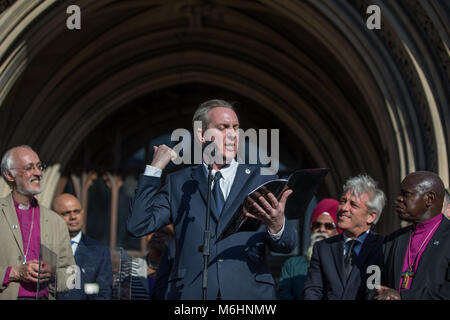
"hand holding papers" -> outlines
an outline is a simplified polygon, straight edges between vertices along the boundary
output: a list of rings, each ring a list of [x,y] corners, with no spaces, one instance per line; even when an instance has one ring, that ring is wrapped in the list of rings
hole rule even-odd
[[[329,171],[326,167],[325,168],[309,169],[298,170],[292,173],[288,179],[278,179],[269,181],[250,192],[242,205],[238,209],[218,239],[219,241],[237,232],[248,231],[256,231],[261,225],[262,217],[267,220],[271,215],[263,216],[263,212],[270,211],[269,205],[273,209],[272,205],[276,204],[275,199],[280,207],[281,202],[289,206],[290,212],[284,212],[283,217],[292,218],[297,218],[304,213],[309,203]],[[255,218],[259,214],[261,219]],[[277,233],[278,229],[273,232],[269,230],[273,233]],[[279,209],[287,209],[287,206]],[[261,202],[264,207],[266,208],[261,207]],[[288,189],[292,189],[292,193]],[[255,199],[259,199],[258,203]]]
[[[288,197],[293,191],[285,186],[281,192],[280,196],[276,197],[270,190],[268,186],[264,185],[251,193],[244,201],[243,208],[243,213],[247,217],[259,220],[266,225],[270,233],[275,234],[281,231],[284,221],[284,209]]]

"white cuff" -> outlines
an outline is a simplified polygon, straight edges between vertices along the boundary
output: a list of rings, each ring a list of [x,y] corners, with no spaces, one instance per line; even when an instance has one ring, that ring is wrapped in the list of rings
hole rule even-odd
[[[162,170],[158,168],[148,165],[147,164],[144,173],[145,176],[158,177],[158,178],[161,177],[162,174]]]
[[[269,234],[273,240],[279,240],[281,237],[283,233],[285,227],[286,219],[285,217],[284,220],[283,225],[281,229],[277,234],[273,234],[268,231]]]

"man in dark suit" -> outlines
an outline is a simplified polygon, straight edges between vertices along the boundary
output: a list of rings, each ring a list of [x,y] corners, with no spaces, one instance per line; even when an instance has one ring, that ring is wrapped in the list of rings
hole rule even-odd
[[[96,300],[111,299],[113,278],[110,251],[108,247],[98,241],[83,234],[81,230],[84,223],[84,212],[78,199],[70,194],[62,194],[54,199],[53,204],[53,209],[66,221],[71,239],[72,249],[76,264],[79,268],[80,275],[79,282],[75,284],[75,288],[65,293],[58,296],[58,299],[65,300]]]
[[[371,230],[372,226],[378,221],[386,201],[384,192],[377,187],[377,183],[370,177],[366,175],[360,175],[349,179],[345,184],[338,209],[338,227],[343,230],[342,234],[317,242],[314,247],[309,269],[303,292],[305,300],[359,300],[366,299],[368,294],[366,283],[368,277],[367,268],[372,265],[380,265],[382,257],[382,237]]]
[[[267,247],[274,251],[288,253],[295,247],[297,239],[295,230],[285,224],[284,209],[287,198],[292,191],[285,191],[279,202],[271,193],[250,201],[252,212],[245,212],[248,216],[261,220],[264,224],[255,232],[238,232],[218,241],[219,237],[236,211],[250,192],[266,181],[273,179],[275,175],[260,175],[260,168],[254,165],[239,164],[235,159],[239,140],[239,121],[232,105],[222,100],[211,100],[200,105],[193,117],[195,139],[203,144],[213,135],[216,148],[212,172],[215,178],[212,194],[210,228],[212,232],[208,268],[207,299],[275,299],[274,280],[265,261],[265,256]],[[131,214],[127,222],[128,232],[138,237],[148,234],[168,224],[173,223],[175,232],[175,245],[170,273],[168,278],[166,299],[202,299],[202,276],[203,258],[199,248],[203,241],[203,232],[205,227],[207,191],[207,166],[203,163],[185,168],[167,176],[165,185],[160,189],[161,172],[171,160],[175,160],[177,154],[171,149],[164,145],[154,148],[155,152],[151,164],[140,177],[138,186],[131,205]],[[201,121],[201,126],[196,128],[195,121]]]
[[[420,171],[409,174],[402,182],[400,192],[397,198],[396,210],[400,218],[413,224],[395,232],[386,238],[384,246],[384,261],[382,273],[381,287],[377,291],[376,300],[413,300],[450,299],[450,221],[443,217],[442,210],[445,193],[444,185],[439,176],[434,173],[426,171]]]

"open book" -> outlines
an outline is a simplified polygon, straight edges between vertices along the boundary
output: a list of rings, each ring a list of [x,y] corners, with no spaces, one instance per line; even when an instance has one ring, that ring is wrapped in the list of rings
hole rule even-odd
[[[281,179],[271,180],[266,182],[250,192],[244,201],[233,216],[218,239],[218,242],[236,232],[251,231],[256,231],[260,227],[262,222],[259,220],[245,216],[243,208],[246,206],[247,210],[251,213],[250,203],[248,199],[258,194],[266,194],[270,191],[279,201],[285,190],[292,189],[293,193],[289,196],[286,204],[285,213],[286,219],[294,219],[304,214],[310,202],[329,171],[329,168],[318,168],[316,169],[304,169],[293,172],[287,179]]]

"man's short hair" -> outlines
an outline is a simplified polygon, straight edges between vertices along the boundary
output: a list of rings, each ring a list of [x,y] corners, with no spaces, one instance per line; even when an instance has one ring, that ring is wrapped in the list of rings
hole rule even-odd
[[[361,174],[351,178],[349,178],[346,182],[343,187],[343,194],[351,190],[354,196],[358,197],[367,192],[369,198],[366,203],[369,212],[377,212],[377,216],[373,224],[376,224],[379,220],[381,216],[382,211],[386,203],[386,197],[383,191],[378,188],[378,183],[372,178],[366,174]]]
[[[22,145],[14,147],[13,147],[6,151],[2,158],[1,163],[1,174],[6,183],[11,186],[11,182],[7,180],[5,175],[8,173],[14,176],[15,174],[13,167],[12,151],[17,148],[25,148],[35,152],[30,146],[26,145]]]
[[[217,107],[221,107],[228,108],[234,111],[235,111],[233,104],[224,100],[217,99],[213,99],[202,103],[196,110],[194,114],[192,122],[193,128],[195,128],[194,126],[194,122],[197,121],[201,121],[202,123],[202,129],[203,135],[205,132],[210,122],[210,120],[208,114],[209,111]]]

